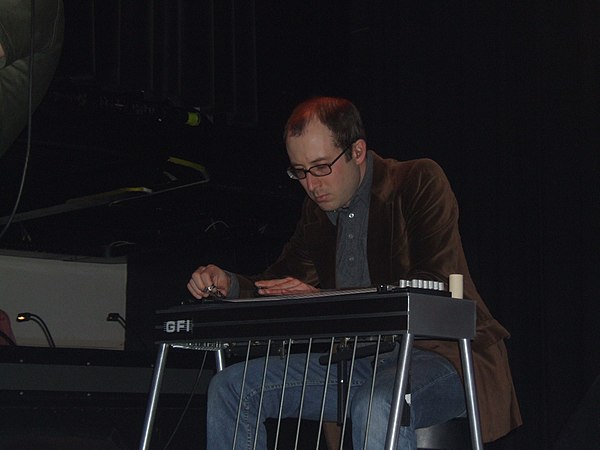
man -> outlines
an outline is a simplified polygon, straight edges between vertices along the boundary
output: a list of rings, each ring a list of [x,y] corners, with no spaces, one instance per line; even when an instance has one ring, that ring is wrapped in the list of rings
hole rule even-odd
[[[334,98],[313,98],[297,106],[286,123],[284,136],[290,163],[288,174],[299,181],[307,194],[296,230],[277,261],[259,276],[245,277],[227,272],[213,265],[201,266],[192,275],[187,288],[198,299],[206,297],[214,287],[228,297],[260,295],[274,295],[313,292],[322,289],[375,286],[394,283],[401,279],[427,279],[447,282],[450,273],[464,274],[464,296],[477,302],[477,335],[472,344],[484,441],[495,440],[521,423],[503,339],[509,334],[489,313],[470,277],[458,229],[458,209],[455,197],[441,168],[433,161],[424,159],[402,162],[382,158],[368,149],[359,112],[349,100]],[[414,429],[446,421],[463,413],[465,404],[460,373],[460,359],[457,343],[448,341],[417,341],[411,357],[410,384],[411,394],[410,425],[400,428],[399,449],[416,449]],[[208,398],[208,440],[210,448],[231,448],[242,376],[242,365],[232,365],[216,375],[210,384]],[[368,434],[368,448],[381,449],[384,445],[396,366],[397,350],[380,356]],[[371,385],[372,359],[362,358],[355,363],[349,401],[354,448],[364,448],[366,414]],[[262,360],[253,360],[248,368],[236,448],[252,448],[263,364]],[[301,417],[318,420],[326,368],[313,355],[311,360]],[[305,355],[293,355],[289,364],[283,409],[284,418],[298,415]],[[265,387],[260,421],[278,414],[284,360],[271,358]],[[325,420],[335,420],[336,398],[329,395],[325,410]],[[258,448],[266,448],[264,423],[258,430]],[[337,381],[334,373],[327,382],[334,386]]]

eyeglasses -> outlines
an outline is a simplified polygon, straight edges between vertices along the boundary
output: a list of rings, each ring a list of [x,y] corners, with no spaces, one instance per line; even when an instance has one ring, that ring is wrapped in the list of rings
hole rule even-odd
[[[323,177],[328,175],[332,173],[332,167],[337,160],[349,150],[348,148],[342,151],[331,163],[327,164],[321,164],[315,165],[307,169],[299,168],[291,166],[287,168],[287,173],[289,177],[296,180],[305,179],[308,173],[316,177]]]

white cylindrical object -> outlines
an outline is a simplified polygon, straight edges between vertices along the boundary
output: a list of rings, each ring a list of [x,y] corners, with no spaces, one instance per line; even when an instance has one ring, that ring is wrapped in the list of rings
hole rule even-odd
[[[449,279],[449,290],[451,293],[452,298],[456,298],[463,299],[463,274],[450,274]]]

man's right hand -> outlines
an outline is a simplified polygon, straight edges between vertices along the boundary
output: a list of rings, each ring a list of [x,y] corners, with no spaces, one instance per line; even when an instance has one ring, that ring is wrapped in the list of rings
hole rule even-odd
[[[201,299],[206,298],[213,294],[210,290],[216,288],[223,296],[227,296],[231,285],[231,281],[229,275],[222,269],[217,266],[211,264],[206,266],[201,266],[194,271],[187,285],[189,292],[197,299]]]

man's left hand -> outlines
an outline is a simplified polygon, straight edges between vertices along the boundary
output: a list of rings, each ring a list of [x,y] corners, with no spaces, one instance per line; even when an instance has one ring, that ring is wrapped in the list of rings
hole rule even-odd
[[[270,295],[270,296],[298,294],[318,292],[318,289],[299,280],[291,277],[281,278],[283,279],[261,280],[254,283],[258,290],[259,295]]]

